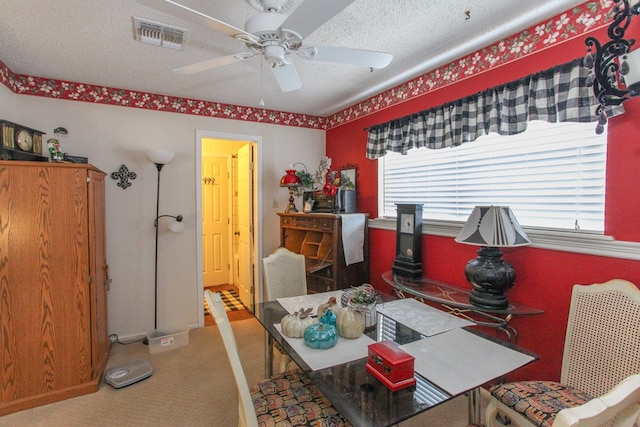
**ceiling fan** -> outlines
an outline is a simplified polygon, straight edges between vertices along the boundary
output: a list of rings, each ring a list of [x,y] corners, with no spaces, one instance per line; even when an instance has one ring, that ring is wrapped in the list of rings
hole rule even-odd
[[[262,12],[247,19],[243,30],[170,0],[137,0],[139,3],[195,23],[243,42],[248,50],[231,55],[216,58],[175,69],[176,73],[191,74],[242,61],[261,55],[269,65],[282,91],[286,92],[301,89],[302,83],[290,57],[295,55],[307,60],[348,64],[378,69],[386,67],[392,61],[392,54],[367,50],[337,47],[317,46],[303,46],[303,39],[356,0],[305,0],[288,16],[282,13],[292,6],[294,0],[246,0],[250,5]]]

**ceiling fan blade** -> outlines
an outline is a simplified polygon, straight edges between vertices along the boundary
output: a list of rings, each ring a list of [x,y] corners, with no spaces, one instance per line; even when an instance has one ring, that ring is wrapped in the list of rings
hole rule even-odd
[[[242,52],[242,53],[215,58],[175,69],[172,71],[182,74],[193,74],[208,70],[217,67],[227,65],[245,60],[251,58],[257,54],[250,52]]]
[[[303,39],[356,0],[306,0],[301,3],[291,14],[280,27],[282,29],[290,30],[296,33]]]
[[[217,32],[237,39],[239,38],[243,41],[251,41],[255,43],[260,40],[257,37],[238,28],[209,16],[170,0],[135,0],[139,3],[157,10],[198,24]]]
[[[340,63],[373,68],[383,68],[387,66],[393,58],[392,54],[388,53],[359,49],[336,47],[329,47],[317,46],[315,47],[304,47],[298,50],[298,55],[304,59],[316,61],[327,62]]]
[[[296,90],[301,88],[302,86],[298,73],[293,64],[289,63],[276,67],[272,67],[272,71],[280,87],[283,92],[288,92]]]

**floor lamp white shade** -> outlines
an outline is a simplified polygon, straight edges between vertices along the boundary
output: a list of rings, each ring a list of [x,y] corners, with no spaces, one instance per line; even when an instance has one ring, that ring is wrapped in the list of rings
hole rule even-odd
[[[148,160],[156,164],[161,164],[163,165],[171,162],[174,156],[174,152],[169,151],[165,150],[155,149],[150,149],[146,151],[146,156]]]
[[[184,223],[181,221],[173,220],[168,226],[169,230],[175,233],[182,233],[184,230]]]

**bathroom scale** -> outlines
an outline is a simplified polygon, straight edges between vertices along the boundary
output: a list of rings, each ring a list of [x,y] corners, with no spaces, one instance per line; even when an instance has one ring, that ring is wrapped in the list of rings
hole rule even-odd
[[[126,362],[119,365],[108,368],[105,373],[105,382],[117,389],[130,385],[145,379],[151,376],[154,370],[148,360],[140,359],[130,361]]]

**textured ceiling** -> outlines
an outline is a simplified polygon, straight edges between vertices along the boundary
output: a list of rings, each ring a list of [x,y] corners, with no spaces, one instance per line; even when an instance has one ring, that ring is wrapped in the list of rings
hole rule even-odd
[[[265,63],[260,57],[191,75],[176,74],[172,69],[246,50],[243,43],[186,20],[152,9],[133,0],[61,0],[53,1],[31,0],[0,0],[5,6],[0,16],[0,58],[14,73],[252,107],[259,107],[262,98],[267,109],[319,116],[327,116],[383,91],[536,24],[583,2],[574,0],[415,0],[357,0],[304,39],[303,45],[348,47],[389,52],[395,57],[387,68],[372,71],[351,65],[307,61],[293,57],[303,86],[300,90],[285,93],[281,91]],[[189,30],[186,49],[176,50],[143,44],[134,38],[133,16]],[[243,0],[175,0],[181,4],[242,29],[246,20],[259,12]],[[302,0],[294,0],[293,9],[300,4]]]

